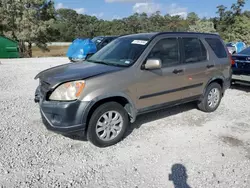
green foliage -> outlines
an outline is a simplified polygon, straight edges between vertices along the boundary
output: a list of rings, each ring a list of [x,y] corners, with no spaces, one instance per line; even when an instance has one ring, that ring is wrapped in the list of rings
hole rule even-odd
[[[244,15],[242,16],[240,15],[235,17],[235,21],[233,25],[231,27],[231,32],[230,39],[234,41],[243,41],[248,44],[250,44],[250,21],[249,17],[248,17]]]
[[[189,27],[189,31],[195,32],[210,33],[216,33],[216,30],[214,28],[214,23],[211,21],[207,21],[200,20],[196,21],[194,25],[190,25]]]
[[[60,9],[56,11],[55,10],[53,1],[43,0],[0,0],[0,34],[3,34],[19,42],[21,51],[25,54],[26,52],[30,56],[32,55],[31,48],[31,44],[36,44],[40,49],[47,50],[46,42],[57,41],[61,41],[70,42],[76,38],[81,37],[86,37],[90,38],[101,35],[120,35],[145,32],[176,31],[215,32],[219,33],[225,41],[242,41],[250,44],[250,11],[244,11],[242,10],[247,0],[237,0],[229,9],[223,5],[217,6],[217,11],[218,17],[212,18],[201,18],[194,12],[189,13],[186,18],[178,16],[162,15],[159,11],[149,16],[145,13],[140,14],[136,13],[123,19],[105,20],[92,16],[82,14],[78,14],[75,10],[69,9]],[[28,48],[23,44],[28,42]]]
[[[188,14],[186,19],[179,16],[162,15],[159,11],[149,16],[145,13],[140,14],[136,13],[128,17],[122,19],[109,21],[105,20],[98,20],[97,18],[86,15],[78,15],[75,11],[68,9],[64,9],[58,10],[57,21],[57,26],[61,33],[57,39],[59,41],[71,41],[77,37],[91,37],[101,35],[118,35],[134,33],[147,32],[174,31],[186,31],[219,33],[225,41],[234,41],[241,40],[248,43],[249,39],[248,29],[244,29],[243,25],[247,25],[250,21],[250,11],[243,12],[242,9],[246,3],[246,0],[238,0],[229,9],[223,5],[218,6],[217,11],[218,17],[208,19],[204,18],[201,19],[194,11]]]
[[[249,41],[250,35],[249,29],[250,17],[250,12],[248,11],[243,12],[242,10],[245,4],[246,4],[246,0],[237,0],[237,2],[236,3],[232,5],[230,9],[228,9],[225,6],[221,5],[217,7],[218,11],[217,12],[219,15],[219,17],[213,19],[214,25],[215,23],[215,28],[219,33],[225,41],[230,42],[242,41],[248,44],[250,44],[250,39]]]
[[[50,41],[53,34],[55,28],[51,27],[54,23],[54,6],[53,2],[45,0],[2,0],[2,4],[1,9],[0,16],[2,19],[2,30],[3,34],[19,42],[20,46],[21,53],[25,56],[32,56],[31,45],[36,44],[40,48],[46,50],[46,43]],[[26,48],[25,43],[29,44]]]
[[[187,20],[190,25],[195,25],[196,22],[199,21],[199,17],[198,16],[195,12],[192,12],[187,15]]]
[[[158,12],[149,16],[145,13],[140,14],[136,13],[126,18],[120,19],[115,19],[111,21],[103,20],[99,20],[95,17],[79,14],[79,15],[74,11],[70,9],[61,9],[57,11],[57,17],[56,26],[59,30],[61,34],[57,38],[58,41],[71,41],[77,37],[92,37],[100,35],[120,35],[145,32],[170,31],[188,31],[188,20],[182,18],[178,16],[173,16],[167,15],[163,16]]]

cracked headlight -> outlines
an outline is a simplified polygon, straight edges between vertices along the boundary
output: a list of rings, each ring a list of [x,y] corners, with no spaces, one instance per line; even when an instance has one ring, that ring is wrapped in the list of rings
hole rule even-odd
[[[70,101],[75,100],[79,98],[85,86],[85,81],[83,80],[79,80],[81,81],[74,81],[65,83],[58,86],[52,93],[49,98],[49,100],[62,101]]]

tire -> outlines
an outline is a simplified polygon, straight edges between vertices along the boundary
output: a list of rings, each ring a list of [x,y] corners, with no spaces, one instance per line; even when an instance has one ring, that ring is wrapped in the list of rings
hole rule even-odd
[[[204,96],[200,102],[198,104],[198,109],[204,112],[212,112],[216,111],[218,107],[220,104],[222,96],[222,89],[220,85],[218,83],[214,82],[210,84],[209,84],[206,89]],[[209,103],[209,99],[210,93],[213,89],[214,92],[214,90],[218,91],[218,97],[215,98],[219,99],[217,101],[217,103],[213,103],[213,105],[208,105],[212,103]]]
[[[126,131],[129,124],[129,118],[127,113],[123,107],[119,103],[113,102],[108,102],[98,107],[93,113],[90,119],[87,131],[87,139],[93,144],[98,147],[107,147],[113,145],[114,145],[120,141],[121,141],[124,136]],[[113,138],[108,140],[104,140],[102,140],[106,138],[105,137],[101,140],[100,135],[98,137],[97,128],[99,125],[96,124],[101,121],[105,122],[107,120],[102,116],[107,113],[112,111],[113,115],[119,114],[120,116],[119,120],[123,121],[122,122],[119,132],[116,132],[117,135]],[[99,133],[100,134],[105,135],[105,131],[106,131],[106,135],[110,132],[109,135],[115,135],[112,131],[116,131],[114,129],[111,131],[106,129],[111,129],[113,128],[106,128],[110,126],[112,126],[111,123],[110,124],[99,127],[100,128],[106,127],[104,130]],[[116,120],[112,121],[114,123],[115,121]],[[102,125],[105,123],[101,123]],[[108,114],[109,115],[105,117],[107,117],[110,115]]]

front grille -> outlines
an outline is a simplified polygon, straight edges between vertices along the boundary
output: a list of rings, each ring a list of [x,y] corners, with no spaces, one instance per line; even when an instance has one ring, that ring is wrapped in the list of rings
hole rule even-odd
[[[248,61],[248,57],[242,56],[244,57],[238,56],[237,55],[237,60],[244,61]]]
[[[250,63],[237,63],[237,67],[241,69],[249,69],[250,71]]]

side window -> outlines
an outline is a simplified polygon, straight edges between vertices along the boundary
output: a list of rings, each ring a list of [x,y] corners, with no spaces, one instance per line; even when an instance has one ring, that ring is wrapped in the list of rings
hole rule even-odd
[[[109,43],[115,39],[112,38],[107,38],[107,43]]]
[[[148,57],[148,59],[156,58],[161,59],[162,63],[162,67],[167,67],[176,65],[180,63],[179,42],[178,44],[178,38],[168,38],[158,41],[151,51]]]
[[[224,47],[222,43],[219,39],[215,38],[207,38],[205,39],[206,41],[210,46],[218,58],[226,58],[227,56],[227,52],[226,52]]]
[[[112,38],[108,38],[107,41],[107,43],[110,43],[112,40]]]
[[[183,42],[185,57],[185,63],[191,63],[198,62],[202,61],[207,60],[207,53],[206,49],[202,43],[198,38],[183,38]]]
[[[109,43],[109,39],[104,39],[104,40],[101,45],[101,47],[107,46],[106,45]]]

